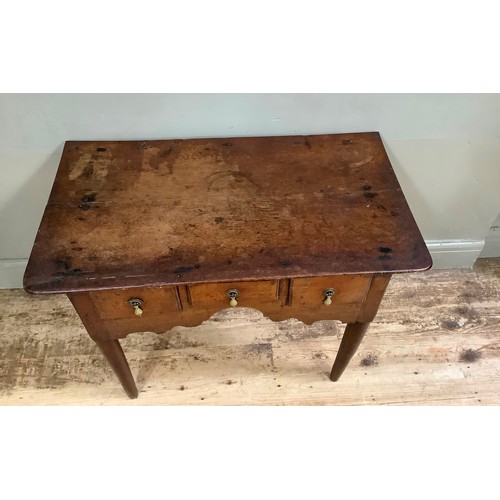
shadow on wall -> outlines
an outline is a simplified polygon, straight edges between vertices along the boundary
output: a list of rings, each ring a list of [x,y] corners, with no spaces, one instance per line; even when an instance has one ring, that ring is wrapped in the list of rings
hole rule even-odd
[[[399,159],[394,153],[386,141],[383,141],[386,151],[395,172],[400,185],[410,208],[424,239],[431,239],[426,228],[430,225],[429,222],[435,220],[436,216],[426,202],[424,196],[418,191],[417,187],[406,172]]]
[[[495,258],[500,257],[500,212],[499,212],[488,233],[485,241],[485,245],[481,254],[480,257],[489,258]]]
[[[63,142],[49,157],[45,157],[40,166],[35,170],[35,165],[28,165],[34,171],[33,175],[17,188],[0,212],[0,259],[19,259],[28,258],[46,205],[64,147]],[[13,171],[20,166],[13,164],[4,166],[3,171]],[[36,162],[36,158],[26,160],[19,155],[20,164],[31,161]],[[15,163],[14,156],[11,163]]]

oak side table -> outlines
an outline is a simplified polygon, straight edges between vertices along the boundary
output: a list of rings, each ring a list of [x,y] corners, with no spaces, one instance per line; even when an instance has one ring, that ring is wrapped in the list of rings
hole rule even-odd
[[[392,274],[430,269],[431,258],[401,190],[378,132],[328,135],[139,141],[74,141],[66,142],[54,184],[40,225],[24,277],[24,289],[31,294],[67,293],[89,334],[110,363],[128,396],[134,399],[139,394],[119,340],[133,332],[165,332],[177,325],[196,326],[224,307],[253,307],[274,321],[293,317],[310,324],[318,320],[339,320],[347,324],[331,374],[331,381],[338,380],[360,343],[377,310]]]

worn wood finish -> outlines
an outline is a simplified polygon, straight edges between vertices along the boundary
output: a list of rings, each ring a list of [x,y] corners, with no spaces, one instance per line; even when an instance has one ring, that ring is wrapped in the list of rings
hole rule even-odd
[[[82,292],[78,293],[66,294],[73,305],[86,329],[90,337],[97,342],[111,340],[114,338],[107,328],[108,322],[102,320],[96,307],[94,302],[91,297],[89,292]]]
[[[138,391],[131,371],[121,346],[118,340],[110,340],[106,341],[100,341],[96,344],[109,363],[129,398],[133,399],[138,397]]]
[[[332,304],[328,307],[332,309],[343,304],[355,303],[359,305],[363,302],[367,294],[371,279],[371,275],[354,275],[350,276],[334,276],[322,278],[305,278],[293,279],[293,292],[291,304],[296,307],[314,307],[317,309],[324,309],[323,300],[324,300],[323,291],[330,288],[334,289],[335,293],[332,299]]]
[[[237,298],[237,302],[240,307],[251,307],[259,309],[268,309],[279,308],[282,304],[279,295],[279,281],[262,281],[258,282],[230,282],[193,285],[189,286],[192,308],[201,309],[208,311],[212,314],[217,311],[231,306],[229,304],[230,299],[226,294],[227,290],[234,289],[238,290],[239,294]]]
[[[391,278],[391,274],[379,275],[370,276],[370,283],[361,307],[360,307],[356,322],[348,322],[343,335],[341,343],[330,374],[330,380],[334,382],[338,381],[341,376],[359,347],[367,331],[371,321],[376,315],[380,304]]]
[[[56,178],[28,265],[24,282],[26,290],[33,293],[45,293],[227,281],[270,280],[298,277],[421,270],[430,268],[431,260],[388,159],[378,133],[332,135],[155,141],[67,142]]]
[[[313,278],[290,280],[286,285],[283,281],[235,282],[193,285],[181,287],[147,288],[136,288],[90,292],[67,293],[85,325],[90,336],[96,341],[108,360],[129,397],[135,397],[132,374],[117,339],[126,337],[129,333],[151,331],[162,333],[170,330],[175,326],[198,326],[216,312],[228,307],[229,297],[225,294],[230,288],[239,290],[238,306],[257,308],[275,322],[293,317],[309,324],[319,320],[337,319],[348,323],[338,357],[332,370],[332,380],[337,381],[360,343],[354,340],[358,323],[351,323],[365,311],[375,314],[391,275],[353,275],[324,278]],[[139,318],[127,301],[133,298],[141,298],[143,313]],[[323,291],[328,288],[335,288],[332,305],[325,305]]]
[[[83,307],[82,317],[88,315],[89,308],[97,314],[98,322],[106,332],[107,338],[123,338],[130,333],[148,331],[163,333],[176,326],[196,326],[207,320],[215,313],[229,307],[229,299],[226,294],[227,289],[237,288],[240,293],[237,307],[251,307],[257,309],[274,321],[281,321],[290,318],[296,318],[309,325],[316,321],[336,319],[346,323],[356,321],[361,311],[366,305],[367,295],[372,279],[369,275],[355,275],[326,278],[314,278],[261,282],[234,282],[160,288],[137,288],[90,292],[85,295],[92,303],[91,307],[87,302],[80,306],[73,296],[79,297],[83,294],[67,294],[77,308]],[[144,300],[142,316],[137,317],[127,300],[137,298]],[[323,292],[327,288],[334,288],[336,292],[331,305],[325,306]],[[377,296],[377,307],[382,296]]]
[[[375,318],[380,304],[391,279],[392,274],[377,274],[372,276],[369,288],[366,296],[360,309],[356,322],[370,322]]]
[[[195,326],[229,305],[228,289],[235,288],[239,290],[238,306],[257,308],[276,322],[293,317],[308,323],[331,319],[349,323],[334,369],[336,381],[359,343],[364,327],[358,325],[374,318],[391,274],[428,269],[432,261],[390,164],[378,132],[334,135],[154,141],[67,142],[25,274],[24,288],[34,294],[67,293],[89,333],[108,358],[129,396],[134,397],[133,379],[118,340],[129,333],[145,331],[165,332],[176,326]],[[135,315],[129,299],[141,300],[142,316]],[[324,304],[324,291],[330,287],[336,290],[331,304]]]
[[[177,290],[173,287],[166,287],[162,288],[156,288],[124,289],[104,291],[90,292],[88,293],[102,320],[121,318],[143,319],[149,317],[173,314],[182,311],[182,305],[178,297]],[[127,301],[135,298],[140,299],[144,302],[143,311],[143,315],[139,318],[135,316],[134,309]]]
[[[133,318],[106,320],[104,323],[110,338],[124,338],[131,333],[146,332],[154,332],[159,334],[167,332],[176,326],[191,327],[200,325],[217,312],[228,310],[233,308],[221,308],[216,310],[212,314],[207,310],[201,310],[193,309],[187,312],[150,318]],[[306,308],[282,308],[278,310],[271,308],[260,308],[260,312],[273,321],[282,321],[292,318],[297,319],[304,323],[309,325],[322,320],[337,320],[345,322],[355,321],[359,314],[359,304],[346,304],[335,309],[330,309],[325,306],[321,309],[311,311]]]
[[[370,324],[371,323],[349,323],[346,327],[341,342],[330,376],[330,380],[334,381],[338,381],[340,377],[358,348]]]
[[[71,304],[64,295],[29,295],[20,290],[0,290],[0,405],[378,405],[500,405],[500,259],[480,259],[474,269],[451,269],[393,276],[377,314],[348,368],[337,383],[332,383],[328,376],[342,337],[342,325],[334,321],[320,321],[308,326],[294,320],[273,323],[254,309],[238,308],[222,310],[200,326],[189,328],[178,327],[164,334],[145,333],[129,336],[121,342],[140,392],[138,400],[127,398],[95,343],[91,341]]]

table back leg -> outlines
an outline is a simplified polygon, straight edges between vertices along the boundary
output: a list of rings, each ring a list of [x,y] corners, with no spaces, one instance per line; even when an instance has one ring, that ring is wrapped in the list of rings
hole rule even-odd
[[[106,341],[98,341],[96,342],[99,348],[113,369],[123,388],[129,397],[133,399],[138,397],[138,391],[129,366],[121,346],[118,340],[108,340]]]
[[[351,359],[356,352],[371,322],[359,323],[348,323],[347,325],[330,375],[330,380],[335,381],[339,380],[340,377]]]

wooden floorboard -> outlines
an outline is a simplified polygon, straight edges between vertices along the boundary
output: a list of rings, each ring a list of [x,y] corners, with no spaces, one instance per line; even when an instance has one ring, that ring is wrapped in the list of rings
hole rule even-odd
[[[328,375],[344,329],[341,323],[324,321],[308,326],[296,320],[274,323],[255,310],[238,308],[221,312],[197,328],[178,327],[162,335],[150,333],[129,335],[122,343],[140,392],[137,401],[127,398],[97,348],[87,335],[66,296],[31,296],[20,290],[0,290],[0,405],[500,405],[500,259],[480,259],[472,270],[441,270],[393,277],[379,312],[355,357],[338,383],[329,382]]]

